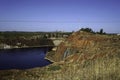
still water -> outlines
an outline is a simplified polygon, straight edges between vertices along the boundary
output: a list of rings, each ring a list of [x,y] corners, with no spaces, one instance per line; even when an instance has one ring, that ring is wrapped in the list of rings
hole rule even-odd
[[[51,50],[51,48],[49,47],[44,47],[42,48],[29,48],[15,49],[1,50],[0,51],[0,70],[7,69],[27,69],[37,67],[42,67],[50,64],[53,63],[49,61],[45,59],[44,60],[47,51]]]

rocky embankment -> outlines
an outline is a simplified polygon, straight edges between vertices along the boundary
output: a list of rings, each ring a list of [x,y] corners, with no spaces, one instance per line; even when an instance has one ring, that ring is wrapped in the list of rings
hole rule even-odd
[[[57,50],[50,53],[50,52],[48,53],[46,57],[56,62],[62,61],[75,62],[81,62],[85,60],[93,60],[97,58],[105,56],[112,55],[119,53],[120,53],[120,36],[104,35],[89,33],[81,31],[78,31],[74,33],[57,47]]]
[[[62,65],[62,71],[63,72],[57,73],[62,75],[62,80],[67,80],[65,79],[72,80],[120,80],[120,68],[119,70],[120,64],[120,36],[116,35],[107,35],[109,34],[103,35],[97,34],[80,31],[77,31],[71,35],[63,42],[57,47],[56,51],[52,51],[47,54],[46,57],[50,60],[54,61],[55,62],[60,66]],[[64,77],[67,76],[69,77]]]

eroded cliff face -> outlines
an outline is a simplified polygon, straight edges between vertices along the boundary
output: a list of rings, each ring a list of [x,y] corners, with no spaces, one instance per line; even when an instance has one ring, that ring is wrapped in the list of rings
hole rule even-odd
[[[48,53],[46,57],[56,62],[62,61],[69,62],[77,62],[81,63],[87,60],[93,60],[97,58],[104,57],[110,55],[108,56],[118,53],[120,53],[120,38],[119,36],[103,35],[90,33],[79,31],[78,31],[74,33],[70,36],[63,42],[58,46],[56,51],[54,52],[51,53],[53,53],[50,57],[51,52],[49,53]]]

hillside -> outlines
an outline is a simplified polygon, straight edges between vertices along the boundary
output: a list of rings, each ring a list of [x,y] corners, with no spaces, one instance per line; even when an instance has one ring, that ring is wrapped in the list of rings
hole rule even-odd
[[[120,36],[114,35],[103,35],[90,33],[81,31],[77,31],[71,35],[57,47],[56,52],[55,50],[50,52],[46,55],[46,58],[54,62],[54,63],[48,66],[40,68],[37,68],[25,70],[12,70],[0,71],[0,78],[3,80],[24,80],[22,79],[29,80],[120,80],[120,40]]]
[[[114,55],[120,52],[120,36],[112,35],[103,35],[90,33],[81,31],[78,31],[74,33],[57,47],[57,49],[54,53],[54,55],[51,55],[51,53],[48,53],[46,57],[56,62],[62,61],[75,62],[80,62],[87,59],[88,60],[92,60],[97,58],[106,56],[110,55]]]
[[[49,52],[46,57],[51,60],[61,65],[62,64],[66,70],[65,72],[67,73],[67,74],[71,74],[71,80],[107,80],[119,80],[120,78],[120,69],[119,71],[120,63],[120,36],[114,35],[103,35],[90,33],[81,31],[77,31],[70,36],[63,42],[58,46],[56,51],[55,52]],[[71,72],[69,73],[66,72],[67,70]],[[76,75],[77,79],[75,77]],[[66,76],[68,76],[70,77],[69,75]],[[52,55],[50,54],[52,53]],[[65,66],[66,65],[68,66]]]

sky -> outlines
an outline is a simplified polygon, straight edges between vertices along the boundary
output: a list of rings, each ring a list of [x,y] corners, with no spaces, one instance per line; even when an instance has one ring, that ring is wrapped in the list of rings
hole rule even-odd
[[[120,0],[0,0],[0,31],[76,31],[82,28],[88,27],[93,29],[94,31],[98,31],[102,28],[105,32],[110,33],[120,33]]]

